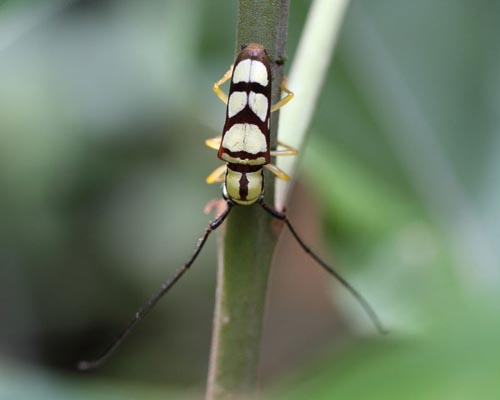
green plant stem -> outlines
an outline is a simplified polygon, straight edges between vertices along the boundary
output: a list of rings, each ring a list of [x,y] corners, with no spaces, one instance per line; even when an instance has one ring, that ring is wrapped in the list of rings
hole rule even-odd
[[[277,239],[278,230],[272,229],[270,217],[257,205],[246,207],[236,206],[229,217],[225,229],[219,240],[219,264],[213,334],[207,393],[207,400],[232,399],[255,392],[257,383],[257,371],[261,332],[269,271]],[[267,49],[271,61],[283,58],[286,38],[289,0],[239,0],[236,52],[239,52],[241,44],[259,43]],[[277,101],[280,94],[278,88],[283,75],[282,67],[272,62],[273,82],[273,102]],[[274,197],[274,183],[272,177],[266,174],[266,199],[271,205]],[[277,124],[277,113],[274,113],[271,122],[271,145],[276,144]]]
[[[329,65],[336,47],[345,14],[349,6],[350,0],[313,0],[308,15],[292,65],[289,75],[288,85],[295,92],[295,99],[283,108],[279,136],[280,140],[300,151],[306,139],[311,121],[323,86],[329,72]],[[291,184],[277,180],[276,185],[276,196],[275,207],[279,210],[284,209]],[[299,157],[280,157],[276,162],[278,167],[287,172],[293,180]]]

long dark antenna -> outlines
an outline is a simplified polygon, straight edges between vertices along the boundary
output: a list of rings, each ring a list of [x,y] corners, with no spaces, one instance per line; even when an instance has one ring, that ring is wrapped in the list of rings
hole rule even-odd
[[[80,361],[78,364],[78,369],[83,370],[93,369],[99,366],[108,359],[111,354],[115,351],[131,332],[134,328],[151,310],[158,302],[176,283],[191,266],[198,256],[210,234],[222,224],[229,214],[233,206],[233,202],[227,201],[227,207],[225,211],[212,222],[208,226],[204,233],[200,238],[193,254],[182,268],[177,271],[173,278],[163,283],[159,290],[143,305],[126,327],[109,346],[97,359],[90,361]]]
[[[260,205],[273,217],[284,222],[285,223],[296,240],[306,253],[308,253],[319,265],[342,284],[355,298],[360,304],[365,311],[379,333],[386,335],[387,331],[382,324],[376,312],[365,298],[344,278],[309,248],[298,235],[286,215],[270,207],[261,200]]]

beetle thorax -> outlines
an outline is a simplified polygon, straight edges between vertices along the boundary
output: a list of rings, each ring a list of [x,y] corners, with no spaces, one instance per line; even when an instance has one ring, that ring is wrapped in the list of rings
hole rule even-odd
[[[239,205],[249,205],[254,203],[260,199],[263,193],[263,186],[264,182],[263,177],[263,171],[261,167],[255,171],[250,171],[242,172],[234,170],[229,166],[228,166],[223,187],[223,194],[225,198],[230,200]]]

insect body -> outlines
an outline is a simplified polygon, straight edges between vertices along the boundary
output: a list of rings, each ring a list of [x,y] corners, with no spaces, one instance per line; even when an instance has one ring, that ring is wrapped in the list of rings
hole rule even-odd
[[[219,81],[214,84],[214,91],[221,100],[227,104],[226,119],[222,136],[206,140],[207,147],[218,150],[218,157],[227,163],[218,168],[207,177],[207,183],[223,182],[222,192],[227,206],[226,210],[213,221],[209,225],[200,239],[194,253],[173,278],[165,283],[135,315],[124,330],[99,358],[93,361],[83,361],[79,363],[79,369],[90,369],[99,366],[122,343],[137,323],[145,317],[154,306],[175,284],[190,267],[201,251],[209,235],[223,223],[234,206],[247,206],[257,203],[274,218],[281,220],[285,223],[301,247],[322,267],[333,276],[357,299],[379,331],[385,332],[376,314],[367,301],[340,275],[313,252],[301,239],[284,213],[278,211],[267,205],[263,200],[264,186],[264,178],[263,169],[266,168],[280,179],[289,180],[288,175],[270,163],[271,156],[294,155],[298,152],[292,148],[278,142],[284,150],[271,150],[269,128],[270,114],[289,102],[294,95],[282,83],[280,87],[287,95],[271,107],[271,85],[272,81],[270,63],[266,50],[258,44],[252,44],[242,48],[233,65]],[[231,78],[229,97],[220,89],[221,85]]]
[[[250,205],[259,199],[263,190],[263,166],[270,163],[270,140],[269,129],[271,86],[270,76],[271,72],[267,56],[263,48],[253,44],[242,51],[235,62],[228,102],[226,120],[222,136],[222,140],[217,156],[228,163],[223,189],[224,197],[242,205]]]
[[[282,179],[290,179],[285,173],[270,163],[271,155],[295,155],[296,151],[288,146],[284,146],[286,150],[270,151],[270,114],[284,105],[294,96],[283,84],[282,88],[288,95],[271,108],[271,71],[270,64],[266,50],[258,44],[251,44],[242,49],[235,61],[234,65],[214,87],[215,92],[227,105],[226,120],[221,138],[210,139],[206,142],[209,147],[218,148],[218,157],[222,160],[227,162],[227,166],[217,169],[207,178],[207,182],[211,183],[224,180],[223,191],[224,198],[240,205],[250,205],[261,199],[263,192],[263,167],[265,167]],[[228,98],[221,90],[219,86],[231,77],[231,84]]]

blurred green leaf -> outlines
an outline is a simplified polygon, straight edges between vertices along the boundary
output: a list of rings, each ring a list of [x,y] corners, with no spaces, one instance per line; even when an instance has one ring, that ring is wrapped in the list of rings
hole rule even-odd
[[[273,399],[300,399],[311,398],[316,400],[341,398],[342,399],[358,399],[362,398],[379,399],[452,400],[478,398],[490,399],[497,398],[500,393],[497,379],[500,373],[500,349],[496,344],[500,329],[498,309],[489,305],[467,303],[454,305],[458,308],[453,314],[443,315],[439,327],[422,335],[411,338],[401,339],[389,336],[376,340],[368,340],[352,343],[341,352],[331,353],[322,360],[279,386],[278,393],[269,397]]]

